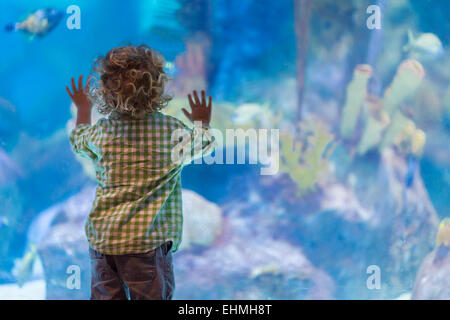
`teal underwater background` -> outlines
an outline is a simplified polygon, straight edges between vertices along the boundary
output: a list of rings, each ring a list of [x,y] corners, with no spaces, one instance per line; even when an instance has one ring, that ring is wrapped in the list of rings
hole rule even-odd
[[[223,131],[227,129],[271,128],[280,130],[280,170],[275,176],[260,175],[261,164],[191,165],[183,170],[184,245],[174,255],[176,284],[175,299],[450,299],[450,203],[449,199],[450,173],[450,33],[450,2],[425,0],[279,0],[227,0],[33,1],[1,1],[0,6],[0,175],[0,299],[89,299],[89,264],[83,224],[93,200],[95,185],[91,166],[73,155],[67,138],[75,118],[65,88],[72,76],[89,75],[95,58],[120,45],[145,43],[163,54],[172,79],[167,89],[174,98],[165,111],[185,121],[179,109],[187,104],[186,95],[192,89],[205,89],[214,99],[213,126]],[[37,9],[50,8],[61,11],[62,19],[42,37],[3,30],[3,26],[24,20]],[[65,11],[72,4],[81,9],[81,28],[70,30],[65,23],[71,15]],[[367,11],[372,4],[380,9],[381,29],[369,29],[374,11]],[[77,266],[81,279],[79,285],[71,280],[70,266]],[[234,148],[224,142],[222,152]]]

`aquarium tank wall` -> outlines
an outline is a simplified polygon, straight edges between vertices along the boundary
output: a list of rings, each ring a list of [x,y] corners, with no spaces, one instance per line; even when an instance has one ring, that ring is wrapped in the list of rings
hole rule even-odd
[[[76,110],[65,89],[72,77],[91,74],[94,60],[116,46],[146,44],[166,57],[164,68],[171,78],[165,90],[174,98],[162,112],[189,123],[180,108],[188,106],[187,94],[193,90],[204,90],[213,97],[212,127],[219,144],[211,160],[187,165],[182,172],[184,227],[181,247],[173,254],[176,286],[173,299],[450,299],[450,273],[450,48],[450,1],[417,0],[140,0],[130,1],[45,0],[7,1],[0,2],[1,42],[0,71],[0,299],[90,299],[90,263],[84,225],[93,203],[97,184],[93,164],[73,153],[68,137],[75,124]],[[94,112],[94,122],[103,116]]]

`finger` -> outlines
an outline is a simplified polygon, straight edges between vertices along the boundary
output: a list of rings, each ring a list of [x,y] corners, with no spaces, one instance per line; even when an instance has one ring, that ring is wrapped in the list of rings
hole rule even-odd
[[[192,115],[184,108],[182,108],[182,110],[186,117],[190,120],[192,120]]]
[[[191,94],[188,94],[188,97],[189,103],[191,107],[192,110],[195,106],[194,102],[193,102]]]
[[[67,85],[66,87],[66,91],[67,91],[69,96],[70,96],[71,99],[73,99],[73,96],[71,92],[70,91],[69,87]]]
[[[212,115],[212,98],[213,97],[209,96],[208,106],[206,110],[207,110],[208,114],[208,123],[212,122],[211,121]]]
[[[194,95],[194,100],[197,105],[200,105],[200,101],[196,90],[193,91]]]
[[[203,89],[201,92],[201,101],[202,107],[206,108],[206,101],[205,92]]]
[[[76,87],[74,78],[72,76],[71,80],[72,88],[73,93],[75,94],[77,93],[77,89]]]
[[[83,90],[83,75],[80,75],[78,83],[78,90],[81,91]]]
[[[209,95],[208,108],[211,108],[212,104],[212,97],[210,96]]]

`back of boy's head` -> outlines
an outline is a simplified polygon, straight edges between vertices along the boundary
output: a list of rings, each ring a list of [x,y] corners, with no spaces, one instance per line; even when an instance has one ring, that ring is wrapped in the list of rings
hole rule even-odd
[[[129,45],[112,49],[103,57],[99,57],[94,65],[93,71],[98,74],[97,82],[94,86],[91,95],[96,104],[100,113],[107,115],[113,112],[126,116],[134,118],[142,118],[147,114],[152,113],[165,107],[172,98],[164,93],[164,86],[168,79],[166,74],[163,69],[164,65],[164,60],[162,56],[146,45],[134,46]]]

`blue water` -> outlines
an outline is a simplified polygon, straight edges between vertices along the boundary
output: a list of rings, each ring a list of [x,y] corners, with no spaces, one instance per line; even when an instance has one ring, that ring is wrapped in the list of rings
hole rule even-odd
[[[174,63],[187,49],[187,44],[206,35],[209,42],[206,70],[204,76],[206,88],[218,105],[229,103],[235,108],[245,103],[266,104],[272,111],[283,110],[284,119],[294,124],[297,105],[296,94],[296,35],[294,31],[294,1],[244,0],[227,0],[195,1],[185,0],[87,1],[44,0],[12,1],[0,3],[0,144],[2,153],[18,167],[18,173],[2,161],[0,180],[0,218],[0,254],[0,283],[14,282],[13,268],[15,259],[21,258],[27,249],[27,231],[33,220],[43,211],[68,199],[93,182],[84,172],[71,150],[67,136],[67,122],[71,119],[70,100],[65,90],[70,78],[89,74],[95,59],[112,48],[120,45],[145,43],[162,53],[168,61]],[[381,95],[391,82],[397,67],[408,56],[401,48],[406,44],[408,28],[416,35],[427,32],[437,35],[443,46],[442,56],[421,60],[429,85],[437,94],[420,98],[435,117],[429,120],[426,113],[415,113],[416,125],[427,134],[425,153],[421,159],[418,173],[425,189],[425,197],[435,211],[438,221],[450,216],[449,178],[450,156],[445,140],[450,131],[444,120],[450,118],[450,102],[443,99],[450,86],[450,56],[448,46],[450,40],[449,1],[404,0],[404,5],[394,6],[394,0],[383,2],[383,27],[376,37],[365,28],[365,8],[372,2],[363,0],[358,6],[333,1],[319,0],[314,2],[309,37],[309,50],[307,55],[304,106],[305,115],[314,114],[325,121],[333,134],[338,135],[342,107],[347,85],[357,64],[370,62],[376,71],[369,87],[370,93]],[[260,232],[259,223],[271,225],[265,234],[300,248],[311,263],[328,274],[337,286],[331,298],[393,298],[403,292],[410,293],[417,270],[425,254],[433,250],[436,228],[422,236],[419,231],[414,243],[428,243],[421,256],[406,266],[401,290],[382,289],[381,294],[365,291],[365,267],[377,263],[386,269],[393,268],[389,261],[376,259],[387,254],[392,243],[386,239],[391,229],[376,227],[364,222],[347,220],[338,214],[318,208],[315,202],[322,192],[291,201],[290,193],[296,186],[286,182],[287,178],[263,179],[258,175],[260,167],[246,164],[228,166],[214,165],[190,166],[183,172],[183,187],[194,191],[223,208],[225,218],[230,212],[230,207],[243,209],[242,215],[254,223],[256,232]],[[358,179],[356,190],[375,184],[380,155],[375,152],[353,160],[354,153],[347,142],[331,159],[337,163],[335,176],[338,182],[346,186],[352,173]],[[33,10],[47,7],[60,10],[65,14],[59,24],[44,37],[31,39],[20,32],[9,33],[3,30],[3,25],[23,20]],[[74,4],[81,8],[81,29],[68,30],[66,8]],[[407,225],[416,218],[413,214],[401,221]],[[362,206],[369,206],[370,200],[364,197],[359,199]]]

